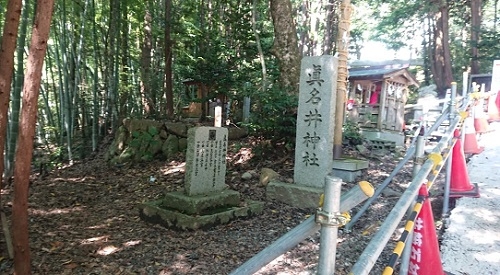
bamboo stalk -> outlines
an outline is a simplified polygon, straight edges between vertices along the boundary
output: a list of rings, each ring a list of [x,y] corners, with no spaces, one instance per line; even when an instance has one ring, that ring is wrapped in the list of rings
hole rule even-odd
[[[6,217],[5,213],[4,213],[2,208],[0,205],[0,217],[2,224],[2,226],[6,243],[8,254],[10,259],[13,259],[14,257],[14,253],[13,249],[12,238],[10,232],[8,223]]]

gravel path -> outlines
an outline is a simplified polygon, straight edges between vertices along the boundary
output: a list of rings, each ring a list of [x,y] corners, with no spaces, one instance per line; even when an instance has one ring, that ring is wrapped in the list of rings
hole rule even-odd
[[[490,128],[494,131],[482,135],[478,143],[486,148],[482,153],[472,157],[467,167],[470,181],[478,184],[481,198],[461,198],[457,200],[456,207],[452,210],[448,227],[443,237],[441,248],[441,254],[444,270],[456,275],[469,274],[496,275],[500,274],[500,153],[500,122],[490,124]]]

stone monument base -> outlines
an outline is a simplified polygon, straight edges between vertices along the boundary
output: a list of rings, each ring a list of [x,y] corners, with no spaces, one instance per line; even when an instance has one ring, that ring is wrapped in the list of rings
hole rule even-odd
[[[368,160],[350,159],[345,158],[343,159],[334,159],[332,167],[332,174],[336,177],[341,178],[345,182],[354,182],[357,177],[361,176],[361,170],[368,168]]]
[[[297,184],[293,184],[281,182],[269,182],[266,189],[266,195],[268,199],[274,199],[292,206],[302,208],[317,208],[319,205],[320,195],[324,192],[323,188],[314,187]]]
[[[216,193],[203,194],[190,196],[185,194],[184,192],[172,192],[166,193],[163,199],[162,207],[169,209],[173,209],[189,215],[200,214],[206,214],[212,212],[213,209],[224,208],[230,206],[238,206],[240,203],[240,195],[237,191],[231,190],[223,190]]]
[[[402,132],[396,131],[382,130],[382,131],[363,128],[361,134],[365,139],[372,140],[383,140],[390,141],[394,142],[396,146],[404,146],[405,138],[404,133]]]
[[[169,228],[181,230],[187,230],[206,229],[220,224],[224,224],[234,219],[248,217],[261,214],[263,210],[263,202],[247,201],[241,204],[239,198],[239,193],[231,190],[225,190],[217,193],[206,195],[188,196],[181,192],[173,192],[169,193],[162,199],[144,203],[139,206],[140,216],[143,220]]]

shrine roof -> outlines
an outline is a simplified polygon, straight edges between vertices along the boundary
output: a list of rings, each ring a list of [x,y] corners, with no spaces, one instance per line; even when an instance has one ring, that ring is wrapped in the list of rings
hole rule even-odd
[[[408,68],[387,68],[385,67],[381,68],[377,68],[369,67],[367,68],[353,68],[349,69],[349,80],[378,80],[389,79],[395,77],[399,77],[401,76],[407,79],[407,84],[412,85],[419,86],[418,82],[414,76],[408,71]]]

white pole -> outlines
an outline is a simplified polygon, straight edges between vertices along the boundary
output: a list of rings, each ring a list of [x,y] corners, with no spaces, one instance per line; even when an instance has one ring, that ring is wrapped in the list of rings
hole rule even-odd
[[[220,106],[216,106],[215,108],[214,123],[214,127],[221,127],[222,125],[222,107]]]

